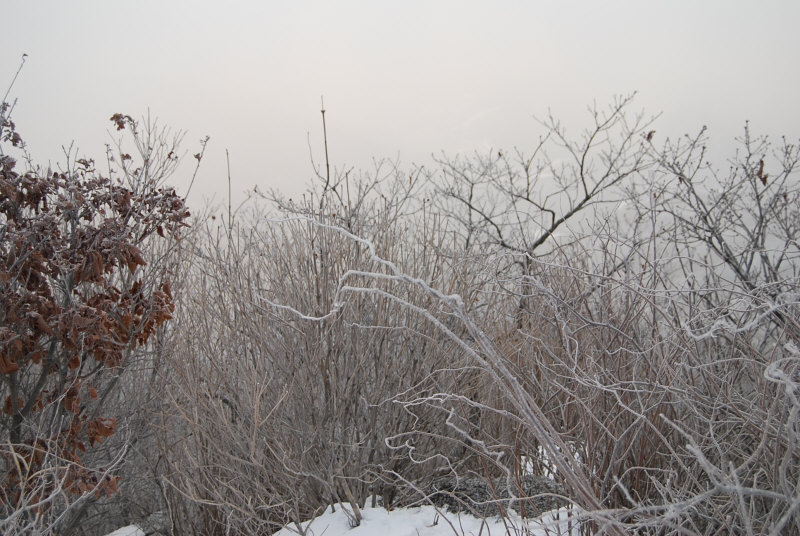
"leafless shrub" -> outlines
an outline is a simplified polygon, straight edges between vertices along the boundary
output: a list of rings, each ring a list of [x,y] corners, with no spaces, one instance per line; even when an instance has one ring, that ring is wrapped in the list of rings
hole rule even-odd
[[[270,221],[261,214],[241,219],[232,230],[209,225],[205,234],[197,239],[195,255],[188,267],[190,289],[179,309],[181,331],[176,335],[174,381],[167,389],[170,410],[165,418],[164,456],[171,466],[165,479],[175,499],[173,508],[197,508],[196,523],[183,530],[245,533],[272,530],[290,522],[298,523],[331,504],[343,503],[357,525],[366,498],[379,496],[386,507],[412,500],[406,488],[397,484],[397,474],[410,481],[430,479],[441,462],[438,457],[420,465],[385,444],[387,436],[433,417],[412,414],[394,402],[395,394],[420,390],[468,393],[479,390],[478,372],[434,323],[396,303],[392,297],[398,294],[433,311],[441,306],[415,289],[386,279],[369,293],[342,295],[345,273],[348,286],[380,269],[365,247],[334,227],[320,226],[304,214],[316,214],[317,219],[369,231],[385,256],[405,259],[414,272],[452,292],[470,293],[479,275],[455,267],[460,259],[447,257],[443,243],[452,237],[425,209],[376,195],[374,200],[354,199],[352,207],[337,205],[320,210],[314,201],[292,205],[289,217]],[[432,433],[417,445],[423,450],[438,438]],[[438,433],[438,420],[427,426]],[[353,190],[370,191],[353,183]]]
[[[542,512],[526,503],[524,482],[532,477],[552,479],[558,486],[544,494],[569,504],[584,533],[725,534],[798,533],[798,447],[797,214],[796,148],[785,143],[771,160],[768,144],[745,137],[741,155],[725,178],[702,165],[702,137],[657,149],[650,122],[627,114],[629,99],[620,99],[604,114],[593,110],[594,127],[573,143],[554,119],[544,122],[564,159],[549,159],[544,143],[532,156],[442,160],[441,173],[402,175],[390,166],[362,183],[347,175],[326,179],[323,193],[296,203],[274,197],[280,215],[240,217],[232,229],[210,226],[196,240],[174,345],[175,360],[161,432],[165,495],[181,531],[248,533],[299,522],[330,506],[345,508],[356,525],[367,497],[381,496],[384,506],[434,500],[433,481],[454,480],[453,499],[467,506],[471,501],[457,495],[458,482],[483,480],[481,505],[496,504],[504,515],[509,505],[530,519]]]

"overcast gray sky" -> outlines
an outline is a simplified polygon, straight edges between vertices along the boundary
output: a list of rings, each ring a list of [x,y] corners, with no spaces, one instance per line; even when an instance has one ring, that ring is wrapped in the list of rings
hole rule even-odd
[[[800,0],[545,1],[291,1],[44,1],[4,1],[0,37],[0,81],[4,92],[25,52],[29,56],[12,94],[19,99],[14,117],[37,162],[58,161],[62,146],[74,141],[84,155],[102,158],[113,112],[140,116],[148,111],[166,125],[188,131],[184,147],[194,154],[201,136],[212,137],[190,203],[214,196],[221,202],[226,196],[225,148],[230,150],[235,199],[254,186],[281,189],[294,196],[303,190],[312,176],[307,135],[317,158],[321,158],[320,95],[326,99],[330,156],[334,165],[369,169],[373,157],[399,157],[404,164],[428,162],[431,154],[532,147],[543,130],[532,117],[545,115],[549,107],[576,135],[587,124],[586,105],[608,103],[614,95],[639,91],[635,106],[653,114],[664,112],[655,127],[659,136],[684,134],[707,124],[714,144],[727,149],[748,118],[755,132],[800,138]],[[184,189],[192,169],[183,165],[173,183]]]

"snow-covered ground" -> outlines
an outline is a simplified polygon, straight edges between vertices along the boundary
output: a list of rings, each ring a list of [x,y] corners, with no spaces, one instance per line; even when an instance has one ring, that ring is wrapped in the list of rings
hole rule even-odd
[[[329,508],[324,514],[302,525],[308,536],[490,536],[494,535],[567,536],[577,536],[579,531],[575,524],[569,522],[566,510],[555,511],[547,514],[537,521],[524,521],[514,515],[505,520],[494,518],[483,520],[467,514],[440,513],[432,506],[396,509],[389,512],[382,508],[372,508],[366,507],[361,511],[363,519],[360,525],[356,527],[351,526],[350,519],[340,506],[332,513]],[[144,536],[144,532],[133,526],[119,529],[107,536]],[[298,531],[297,527],[287,526],[274,536],[297,536]]]
[[[304,526],[304,529],[310,528],[307,534],[313,536],[450,536],[456,535],[477,536],[529,534],[535,536],[569,535],[569,531],[566,510],[548,514],[538,521],[528,521],[526,525],[520,518],[513,516],[504,521],[496,517],[484,520],[465,514],[442,513],[431,506],[397,509],[388,512],[382,508],[363,508],[362,513],[363,519],[359,527],[352,527],[348,516],[339,507],[334,514],[329,509],[323,514]],[[296,536],[298,532],[296,527],[287,527],[277,533],[276,536]],[[573,526],[573,535],[579,534],[577,527]],[[555,517],[563,518],[558,521]]]
[[[106,535],[107,536],[145,536],[145,532],[135,525],[131,525],[129,526],[123,527],[113,532]]]

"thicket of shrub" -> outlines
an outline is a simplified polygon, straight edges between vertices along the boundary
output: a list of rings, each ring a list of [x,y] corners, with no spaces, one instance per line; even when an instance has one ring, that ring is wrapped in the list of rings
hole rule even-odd
[[[108,467],[108,476],[121,478],[116,495],[106,497],[85,489],[80,502],[61,501],[59,509],[94,531],[159,514],[157,531],[179,534],[258,534],[306,519],[328,507],[343,508],[357,525],[365,503],[392,507],[441,500],[438,483],[451,482],[456,503],[487,512],[454,493],[462,482],[484,481],[488,500],[535,518],[543,505],[568,503],[586,533],[731,534],[800,534],[800,508],[798,261],[800,191],[796,170],[800,149],[786,142],[776,145],[745,132],[726,172],[705,162],[706,133],[659,145],[650,120],[631,112],[631,99],[618,99],[608,109],[593,111],[589,130],[570,139],[553,117],[541,122],[548,135],[531,155],[492,153],[440,160],[438,169],[406,172],[387,162],[371,173],[323,176],[300,203],[270,195],[225,218],[196,217],[180,242],[141,245],[149,265],[115,272],[120,280],[149,268],[171,273],[172,320],[153,327],[141,344],[126,346],[135,358],[102,401],[103,414],[116,416],[116,432],[102,444],[113,445],[121,463]],[[553,478],[550,498],[524,499],[531,477]],[[10,405],[10,417],[3,421],[3,440],[10,450],[21,448],[10,424],[19,406]],[[16,516],[13,504],[5,501],[7,519]],[[55,525],[80,534],[76,523]],[[3,236],[9,236],[12,219],[5,218]]]

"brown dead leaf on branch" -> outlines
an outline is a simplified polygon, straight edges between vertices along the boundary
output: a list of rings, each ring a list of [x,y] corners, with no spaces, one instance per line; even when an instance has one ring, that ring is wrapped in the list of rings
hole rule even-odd
[[[764,159],[762,158],[759,163],[759,168],[756,174],[757,177],[761,182],[763,186],[766,186],[769,175],[764,173]]]

